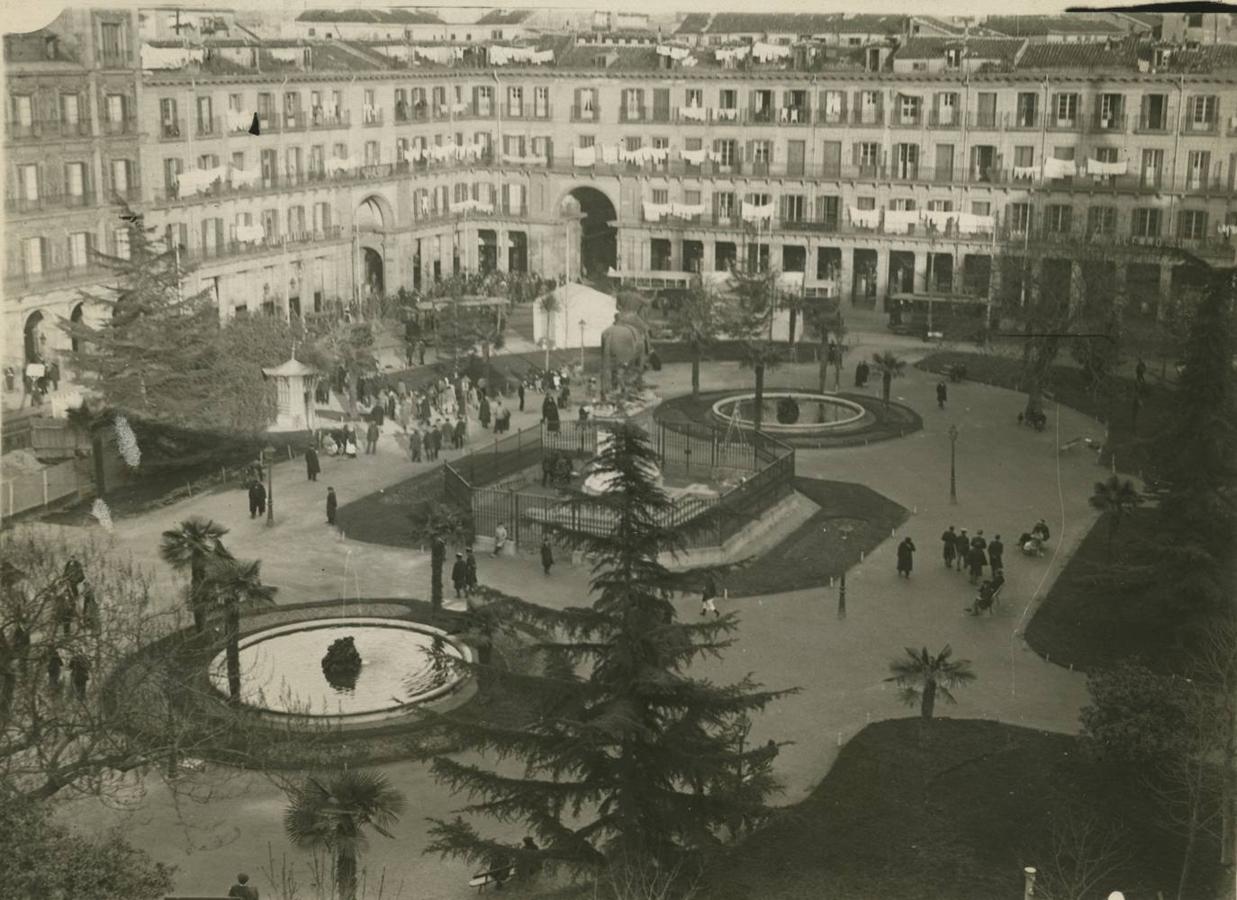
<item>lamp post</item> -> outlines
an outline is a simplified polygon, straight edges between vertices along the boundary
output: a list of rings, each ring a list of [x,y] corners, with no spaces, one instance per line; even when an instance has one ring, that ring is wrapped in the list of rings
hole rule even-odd
[[[584,366],[584,334],[586,323],[585,319],[581,318],[579,321],[580,335],[580,364],[581,372],[583,372]]]
[[[956,425],[951,425],[948,432],[951,446],[950,459],[950,501],[955,504],[957,503],[956,480],[956,446],[958,435],[958,430]]]
[[[837,614],[838,619],[842,620],[846,618],[846,574],[847,570],[844,559],[844,566],[840,577]],[[844,542],[848,541],[851,532],[854,526],[850,525],[841,525],[838,529]]]
[[[1034,889],[1038,870],[1034,867],[1028,866],[1023,869],[1024,879],[1024,900],[1032,900],[1035,895]]]
[[[273,471],[273,468],[276,452],[274,447],[269,445],[262,450],[264,459],[269,453],[268,470],[267,513],[266,523],[267,527],[272,527],[274,523]]]

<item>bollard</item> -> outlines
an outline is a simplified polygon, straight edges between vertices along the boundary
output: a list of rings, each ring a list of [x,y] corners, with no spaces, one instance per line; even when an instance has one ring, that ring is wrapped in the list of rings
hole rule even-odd
[[[840,747],[842,746],[842,732],[838,730],[837,737],[837,746]]]
[[[859,561],[863,563],[865,556],[865,552],[861,550],[860,552]]]

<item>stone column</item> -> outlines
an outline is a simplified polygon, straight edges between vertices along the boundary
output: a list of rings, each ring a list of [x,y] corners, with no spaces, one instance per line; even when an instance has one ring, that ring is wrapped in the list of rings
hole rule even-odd
[[[922,253],[916,251],[913,265],[914,269],[913,288],[914,292],[926,292],[930,290],[928,279],[928,266],[930,253],[926,252]]]
[[[879,309],[885,309],[885,300],[889,291],[890,267],[890,251],[888,247],[879,247],[877,251],[876,280],[876,304]]]
[[[1174,265],[1170,262],[1160,264],[1159,290],[1156,300],[1156,321],[1164,321],[1171,306],[1172,300],[1173,271]]]
[[[844,303],[853,303],[853,248],[843,245],[840,254],[840,265],[838,271],[838,286],[839,302]]]

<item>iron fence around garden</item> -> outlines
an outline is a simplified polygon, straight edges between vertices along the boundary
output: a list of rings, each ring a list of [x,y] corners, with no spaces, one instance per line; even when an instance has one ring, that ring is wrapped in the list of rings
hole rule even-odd
[[[664,473],[691,480],[693,476],[723,481],[720,494],[681,494],[662,524],[680,532],[685,549],[720,546],[793,492],[795,449],[770,436],[735,430],[729,433],[703,424],[657,422],[647,413],[630,420],[650,434]],[[521,489],[541,476],[543,455],[554,451],[577,459],[592,458],[609,423],[603,421],[564,421],[557,432],[538,424],[502,438],[444,466],[446,500],[471,514],[474,534],[492,536],[501,522],[519,550],[536,550],[550,524],[601,535],[614,527],[613,515],[598,505]]]

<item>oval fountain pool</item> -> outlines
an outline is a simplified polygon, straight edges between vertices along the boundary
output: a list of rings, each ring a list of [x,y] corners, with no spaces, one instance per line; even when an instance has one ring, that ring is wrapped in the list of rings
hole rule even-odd
[[[357,723],[379,721],[407,713],[409,706],[426,703],[454,690],[464,678],[450,661],[471,659],[468,649],[439,629],[399,619],[359,617],[313,620],[274,627],[246,636],[240,642],[241,703],[267,715],[309,718],[317,722]],[[360,673],[349,679],[328,679],[321,662],[333,642],[350,636],[361,659]],[[208,673],[213,688],[227,695],[226,653],[219,653],[212,661]]]
[[[807,435],[833,433],[867,425],[873,416],[859,403],[833,395],[804,391],[777,390],[764,393],[762,405],[762,429],[770,434]],[[712,405],[713,418],[721,425],[733,424],[749,430],[754,428],[755,393],[728,395]]]

